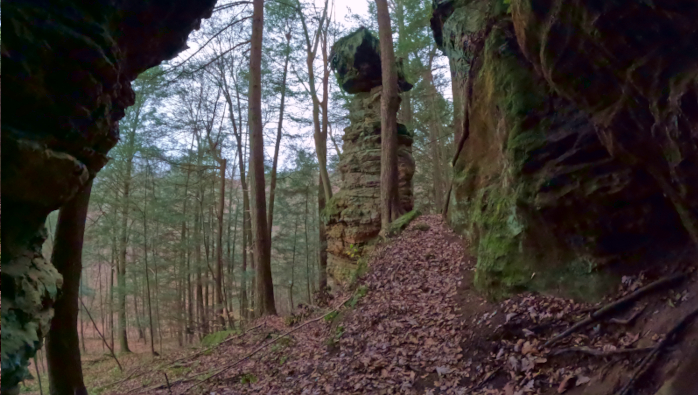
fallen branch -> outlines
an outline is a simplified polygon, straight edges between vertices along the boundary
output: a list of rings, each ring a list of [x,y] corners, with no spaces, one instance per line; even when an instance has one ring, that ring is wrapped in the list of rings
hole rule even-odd
[[[102,340],[105,345],[108,349],[110,351],[111,355],[116,362],[118,366],[120,371],[123,371],[123,368],[116,356],[113,350],[107,342],[106,340],[98,328],[89,311],[83,302],[81,298],[79,298],[81,304],[93,324],[94,328]]]
[[[637,348],[622,349],[608,350],[600,350],[587,347],[575,347],[573,348],[568,348],[560,349],[552,351],[550,355],[558,355],[566,353],[575,353],[575,352],[587,354],[594,356],[600,356],[602,357],[618,355],[623,355],[653,351],[655,347]]]
[[[592,313],[589,317],[573,325],[563,332],[553,337],[544,344],[544,347],[548,347],[554,344],[573,333],[596,322],[605,317],[609,314],[625,308],[633,302],[645,295],[670,285],[681,282],[686,278],[684,274],[677,274],[672,276],[666,277],[649,284],[614,302],[606,305]]]
[[[618,393],[618,395],[628,395],[633,390],[634,386],[651,368],[659,357],[663,350],[676,341],[678,336],[685,328],[689,326],[696,317],[698,317],[698,308],[696,308],[675,325],[666,335],[664,339],[641,361],[640,365],[631,378]]]
[[[310,324],[321,320],[333,313],[336,312],[350,300],[354,295],[353,293],[345,300],[335,308],[323,315],[311,320],[307,321],[299,326],[276,337],[275,339],[260,346],[253,351],[242,358],[225,366],[207,377],[188,387],[181,393],[184,394],[196,386],[201,384],[213,378],[218,376],[224,372],[249,359],[260,351],[273,344],[282,338],[286,337],[292,333]]]

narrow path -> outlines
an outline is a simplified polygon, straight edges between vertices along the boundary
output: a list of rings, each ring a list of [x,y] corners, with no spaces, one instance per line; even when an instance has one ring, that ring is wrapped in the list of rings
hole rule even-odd
[[[432,387],[435,381],[446,389],[458,386],[462,375],[455,374],[455,367],[466,357],[461,347],[464,324],[460,318],[458,303],[458,290],[461,283],[461,272],[467,269],[462,240],[443,224],[440,216],[421,216],[414,221],[395,239],[374,253],[369,264],[370,272],[362,282],[368,292],[346,316],[342,317],[332,331],[342,334],[336,345],[315,348],[312,353],[297,355],[308,359],[296,359],[293,351],[277,376],[263,379],[258,383],[249,387],[250,392],[269,393],[337,394],[366,393],[424,393],[426,387]]]

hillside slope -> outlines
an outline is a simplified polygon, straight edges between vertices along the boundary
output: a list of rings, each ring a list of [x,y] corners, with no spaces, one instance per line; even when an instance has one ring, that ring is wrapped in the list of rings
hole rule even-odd
[[[331,313],[323,319],[328,310],[302,311],[298,317],[308,325],[288,328],[280,318],[268,318],[251,324],[252,330],[234,337],[199,355],[184,357],[172,365],[172,355],[157,368],[148,363],[123,374],[130,379],[108,389],[109,393],[208,394],[399,394],[550,394],[562,392],[573,394],[610,394],[624,386],[640,361],[674,325],[695,308],[698,286],[693,278],[675,280],[606,317],[548,347],[542,344],[599,307],[547,296],[524,294],[496,303],[486,302],[471,289],[474,265],[461,240],[436,216],[422,216],[412,222],[402,234],[376,250],[370,258],[368,274],[360,280],[354,294],[338,315]],[[681,346],[663,353],[651,371],[637,382],[638,394],[653,394],[664,380],[689,353],[690,347]],[[624,278],[614,299],[628,295],[662,276],[678,273],[681,267],[695,267],[694,254],[673,257],[663,271]],[[698,333],[694,328],[682,332],[684,345],[698,345]],[[349,298],[347,293],[330,303],[337,306]],[[608,320],[634,318],[628,323]],[[320,318],[313,321],[304,317],[311,314]],[[169,386],[165,383],[163,372],[167,373]],[[295,329],[287,337],[278,336]]]

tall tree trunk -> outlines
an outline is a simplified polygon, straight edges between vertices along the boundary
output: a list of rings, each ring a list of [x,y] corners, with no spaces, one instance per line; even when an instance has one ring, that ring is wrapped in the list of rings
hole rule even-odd
[[[309,243],[308,221],[309,213],[308,204],[309,198],[308,193],[306,190],[305,203],[304,226],[305,236],[306,258],[306,288],[307,294],[308,304],[312,304],[312,295],[310,289],[310,285],[311,281],[310,277],[309,264],[310,255],[309,250]]]
[[[318,259],[319,275],[319,291],[321,300],[323,300],[327,291],[327,237],[325,223],[322,214],[326,204],[322,185],[322,180],[320,177],[318,188],[318,217],[319,239]]]
[[[390,15],[388,8],[387,0],[376,0],[381,54],[382,82],[381,111],[381,205],[382,233],[386,233],[389,225],[402,214],[398,196],[397,136],[397,121],[396,116],[399,105],[397,78],[397,70],[394,56]]]
[[[109,305],[109,312],[110,312],[109,316],[110,338],[110,346],[113,351],[115,343],[114,334],[114,275],[117,268],[114,266],[112,266],[110,272],[110,277],[109,296],[110,300]],[[116,264],[118,267],[118,260]]]
[[[326,132],[324,140],[320,120],[321,102],[318,97],[317,90],[315,83],[314,64],[318,46],[321,40],[322,32],[325,28],[329,2],[326,0],[325,3],[322,17],[318,23],[318,28],[312,40],[311,40],[303,11],[299,0],[297,3],[297,8],[302,25],[306,44],[306,64],[308,71],[308,84],[312,101],[314,133],[314,141],[319,164],[320,176],[323,181],[323,188],[327,202],[332,196],[331,185],[326,163]],[[324,101],[328,100],[325,93]],[[327,61],[324,66],[327,68]]]
[[[296,217],[295,225],[294,230],[294,239],[292,251],[291,274],[291,278],[288,290],[289,304],[289,313],[292,313],[294,308],[293,294],[294,280],[295,280],[294,275],[295,262],[296,252],[297,238],[298,222],[298,217]]]
[[[237,154],[239,163],[240,181],[243,192],[243,213],[242,236],[242,262],[240,282],[240,303],[241,317],[246,319],[249,315],[249,307],[247,291],[247,251],[251,240],[250,235],[250,215],[249,192],[248,185],[246,181],[243,148],[242,133],[235,121],[234,114],[234,108],[226,80],[223,75],[222,80],[224,84],[224,95],[229,107],[229,116],[233,129],[237,144]],[[238,113],[240,113],[240,106],[238,105]],[[239,105],[239,95],[238,97],[238,103]]]
[[[87,394],[83,380],[77,327],[80,281],[82,269],[82,249],[85,224],[92,185],[92,180],[74,198],[60,209],[51,260],[58,271],[63,277],[62,295],[56,302],[54,306],[54,316],[46,342],[50,394],[74,394],[78,395]]]
[[[117,306],[118,312],[118,336],[120,347],[122,353],[130,353],[127,336],[126,321],[126,263],[128,235],[128,224],[131,176],[132,163],[132,159],[127,161],[126,177],[124,181],[122,201],[123,206],[122,213],[120,244],[120,253],[117,272],[118,298],[118,302]]]
[[[287,75],[288,65],[290,57],[290,43],[291,35],[289,31],[285,36],[287,40],[286,47],[286,54],[282,79],[279,118],[277,128],[277,132],[273,162],[271,173],[270,188],[269,202],[268,219],[269,237],[271,240],[273,221],[273,217],[275,194],[277,175],[278,158],[282,133],[282,128],[284,113]]]
[[[220,191],[218,217],[218,238],[216,244],[217,261],[215,285],[215,303],[216,313],[220,325],[223,330],[226,326],[225,318],[223,313],[224,309],[223,292],[223,222],[225,198],[225,173],[227,165],[227,159],[221,159],[219,163],[220,165]]]
[[[434,80],[432,70],[433,62],[436,52],[435,45],[429,55],[429,59],[428,66],[424,74],[424,79],[427,84],[427,96],[429,100],[430,113],[429,118],[430,149],[432,158],[432,175],[434,198],[434,203],[437,212],[443,208],[444,185],[443,176],[440,139],[441,133],[441,125],[437,110],[437,103],[436,99],[438,92],[434,84]]]
[[[182,338],[186,332],[187,340],[191,344],[191,337],[190,333],[193,325],[191,314],[187,315],[187,309],[191,310],[191,291],[189,264],[189,252],[187,236],[187,214],[189,185],[191,173],[191,164],[187,162],[187,173],[184,187],[182,216],[180,240],[181,258],[182,259],[180,272],[182,285],[180,288],[183,294],[180,300],[180,307],[179,316],[183,323],[185,329],[181,331]],[[193,149],[194,141],[193,137],[190,150]],[[187,288],[183,287],[186,282]],[[183,343],[184,339],[179,340]]]
[[[151,353],[154,355],[158,355],[155,350],[155,342],[153,318],[151,297],[149,276],[148,259],[148,234],[147,221],[148,223],[147,214],[147,190],[148,192],[147,184],[148,168],[146,168],[146,177],[144,189],[143,219],[143,243],[144,263],[146,287],[146,297],[148,310],[149,326]]]
[[[256,308],[259,316],[276,314],[271,268],[269,232],[267,226],[264,163],[263,128],[261,100],[261,66],[264,17],[264,0],[253,0],[252,33],[251,37],[248,114],[250,135],[250,179],[253,198],[251,202],[252,216],[252,224],[254,236],[254,249],[257,283],[257,299]]]

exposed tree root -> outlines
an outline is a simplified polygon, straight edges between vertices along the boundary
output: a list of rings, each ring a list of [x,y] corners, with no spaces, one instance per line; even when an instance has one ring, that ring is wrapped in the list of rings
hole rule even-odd
[[[573,325],[563,332],[553,337],[544,344],[544,347],[548,347],[554,344],[573,333],[598,321],[604,318],[611,313],[627,308],[631,304],[638,299],[647,294],[664,288],[668,286],[674,286],[687,278],[684,274],[678,274],[663,278],[647,285],[616,301],[602,307],[594,312],[587,318]]]
[[[653,351],[655,347],[637,348],[623,349],[609,350],[605,351],[587,347],[574,347],[572,348],[565,348],[552,351],[550,355],[558,355],[568,353],[582,353],[594,356],[599,356],[604,357],[618,355],[624,355],[636,353],[649,352]]]
[[[661,354],[667,347],[677,341],[678,336],[685,328],[689,326],[696,317],[698,317],[698,308],[696,308],[675,325],[666,335],[664,339],[656,346],[652,350],[641,362],[640,365],[631,378],[618,393],[618,395],[629,395],[637,382],[650,370]]]

